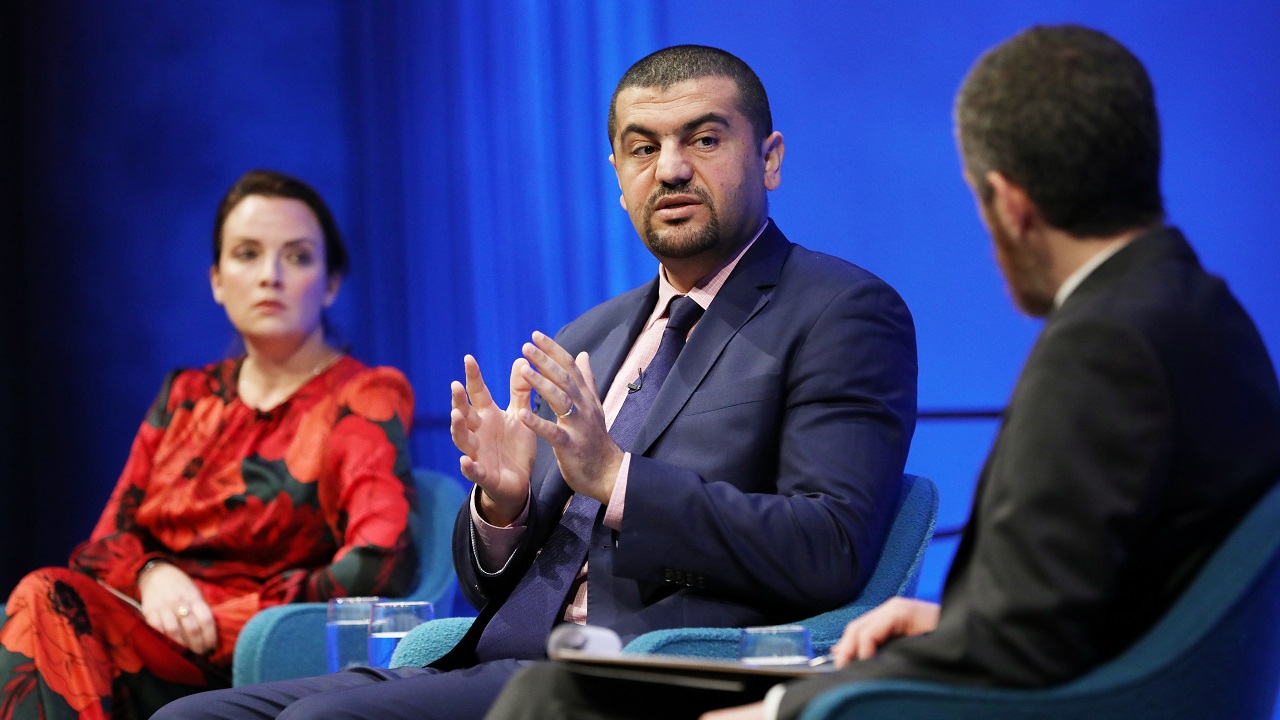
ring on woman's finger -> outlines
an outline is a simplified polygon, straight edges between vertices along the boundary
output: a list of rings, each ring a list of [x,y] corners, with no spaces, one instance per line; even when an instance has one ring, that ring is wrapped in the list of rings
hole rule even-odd
[[[570,405],[567,411],[563,413],[555,413],[557,417],[561,419],[566,418],[573,414],[575,410],[575,404],[571,401]]]
[[[189,607],[185,605],[179,605],[176,609],[176,613],[180,618],[184,618],[190,615],[191,611]]]

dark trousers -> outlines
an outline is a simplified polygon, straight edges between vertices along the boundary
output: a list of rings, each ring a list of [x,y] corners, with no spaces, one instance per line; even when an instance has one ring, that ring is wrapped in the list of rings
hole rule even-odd
[[[561,663],[544,662],[533,664],[522,670],[511,680],[486,716],[487,720],[649,720],[657,718],[665,720],[695,719],[704,712],[759,701],[776,680],[758,681],[737,690],[716,690],[675,685],[668,682],[649,682],[639,676],[628,679],[595,675],[589,668],[575,668]]]
[[[509,679],[529,661],[497,660],[461,670],[442,672],[429,668],[402,668],[394,669],[358,668],[318,677],[273,682],[196,694],[168,704],[153,716],[153,720],[226,720],[257,719],[306,720],[322,718],[332,720],[480,720]]]

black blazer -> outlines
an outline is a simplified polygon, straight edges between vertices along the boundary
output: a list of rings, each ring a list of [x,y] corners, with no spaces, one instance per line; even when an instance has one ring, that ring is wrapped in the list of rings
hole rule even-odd
[[[1019,378],[977,488],[973,511],[944,588],[940,624],[933,633],[888,643],[874,659],[853,664],[830,678],[792,685],[784,696],[782,718],[795,717],[807,701],[833,684],[867,678],[909,678],[1000,687],[1048,686],[1066,681],[1115,656],[1142,635],[1166,611],[1219,542],[1280,474],[1280,394],[1273,366],[1255,326],[1221,279],[1206,273],[1180,232],[1169,227],[1144,234],[1099,266],[1048,319]]]

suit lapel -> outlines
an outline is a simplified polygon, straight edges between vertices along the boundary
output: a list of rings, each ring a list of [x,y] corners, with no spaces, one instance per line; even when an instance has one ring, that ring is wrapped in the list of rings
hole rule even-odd
[[[663,385],[633,444],[633,453],[644,454],[675,418],[721,355],[729,342],[745,323],[767,305],[790,248],[790,244],[771,219],[766,229],[742,258],[697,325]]]
[[[630,291],[637,297],[634,302],[622,305],[622,309],[600,320],[602,338],[598,341],[589,338],[579,349],[588,351],[598,397],[603,401],[613,380],[643,327],[656,302],[658,281],[656,277],[650,283]],[[549,458],[538,476],[542,478],[538,500],[550,517],[558,517],[572,491],[559,476],[559,468],[551,448],[545,441],[538,439],[538,458]],[[576,356],[577,351],[570,349]]]

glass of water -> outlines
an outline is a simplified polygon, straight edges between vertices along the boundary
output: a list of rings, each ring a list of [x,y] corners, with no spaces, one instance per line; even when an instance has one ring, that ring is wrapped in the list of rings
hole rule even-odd
[[[392,657],[398,643],[408,632],[418,625],[434,619],[432,603],[424,601],[384,600],[373,605],[368,629],[367,650],[368,664],[375,667],[388,668]]]
[[[797,625],[782,626],[745,628],[742,633],[739,645],[739,660],[745,664],[756,665],[806,665],[813,657],[810,634],[807,628]]]
[[[330,673],[367,663],[367,653],[366,642],[372,607],[382,597],[341,597],[328,600],[326,629],[327,666]]]

